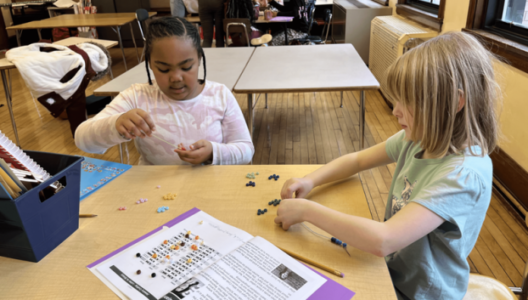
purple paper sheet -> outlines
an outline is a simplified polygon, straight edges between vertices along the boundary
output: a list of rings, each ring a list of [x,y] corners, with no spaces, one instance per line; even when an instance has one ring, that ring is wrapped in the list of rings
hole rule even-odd
[[[269,20],[272,21],[281,22],[281,21],[285,22],[283,21],[292,21],[294,17],[282,16],[279,16],[275,17]]]
[[[125,250],[131,246],[139,242],[161,230],[164,226],[171,227],[176,224],[201,211],[197,208],[194,208],[180,215],[174,219],[161,226],[141,237],[118,249],[109,254],[90,264],[86,267],[91,268],[108,259],[121,252]]]
[[[342,299],[351,299],[356,293],[345,287],[319,272],[304,264],[309,268],[327,280],[321,287],[308,298],[308,300],[329,299],[339,300]],[[131,246],[139,242],[161,230],[164,226],[171,227],[178,223],[199,212],[199,208],[194,208],[180,215],[174,219],[161,226],[139,238],[120,248],[94,262],[86,267],[91,268],[125,250]]]

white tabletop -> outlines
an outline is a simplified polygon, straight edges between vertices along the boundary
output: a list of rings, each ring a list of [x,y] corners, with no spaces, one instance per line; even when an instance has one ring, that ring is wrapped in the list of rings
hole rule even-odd
[[[354,48],[351,44],[335,44],[331,45],[257,47],[255,51],[233,91],[244,93],[302,92],[319,91],[333,91],[379,89],[379,83],[370,71]]]
[[[243,48],[205,48],[204,50],[206,59],[207,75],[206,79],[224,84],[231,90],[232,90],[243,71],[255,48]],[[145,68],[145,63],[143,62],[125,73],[95,90],[93,95],[100,96],[115,96],[135,83],[146,83],[148,80]],[[198,77],[199,79],[203,78],[203,68],[201,65]],[[154,79],[154,77],[151,70],[151,78]]]
[[[106,40],[96,39],[85,38],[75,37],[71,37],[52,43],[54,44],[66,46],[76,45],[81,43],[90,42],[94,42],[102,45],[108,49],[113,47],[117,45],[117,41]],[[15,65],[8,61],[7,58],[3,58],[1,59],[0,60],[0,70],[5,69],[11,69],[15,68]]]

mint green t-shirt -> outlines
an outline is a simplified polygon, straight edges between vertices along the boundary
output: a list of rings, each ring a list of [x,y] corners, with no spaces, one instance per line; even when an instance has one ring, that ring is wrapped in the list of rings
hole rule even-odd
[[[405,139],[405,134],[403,130],[386,140],[387,155],[397,163],[387,202],[385,220],[389,219],[411,201],[423,206],[435,213],[445,220],[443,224],[430,233],[401,250],[395,252],[386,257],[388,267],[399,299],[462,299],[466,293],[469,276],[469,266],[466,260],[476,242],[490,202],[492,185],[492,163],[488,155],[482,156],[472,156],[467,148],[464,155],[450,155],[437,159],[422,159],[423,150],[419,145]],[[480,155],[481,148],[473,145],[472,149],[475,154]]]

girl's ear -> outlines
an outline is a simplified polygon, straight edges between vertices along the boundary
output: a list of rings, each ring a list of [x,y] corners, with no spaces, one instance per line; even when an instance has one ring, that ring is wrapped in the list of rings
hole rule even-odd
[[[457,112],[457,113],[461,111],[461,110],[464,106],[466,101],[463,91],[459,89],[458,91],[459,97]]]

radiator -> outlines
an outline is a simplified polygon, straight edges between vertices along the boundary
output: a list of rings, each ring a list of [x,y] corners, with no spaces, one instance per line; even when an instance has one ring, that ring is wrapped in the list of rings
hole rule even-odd
[[[407,50],[419,44],[425,40],[436,36],[438,32],[425,28],[418,24],[400,17],[394,16],[381,16],[373,19],[371,23],[370,51],[369,54],[369,68],[380,84],[381,93],[385,94],[386,80],[386,71],[393,62]]]

